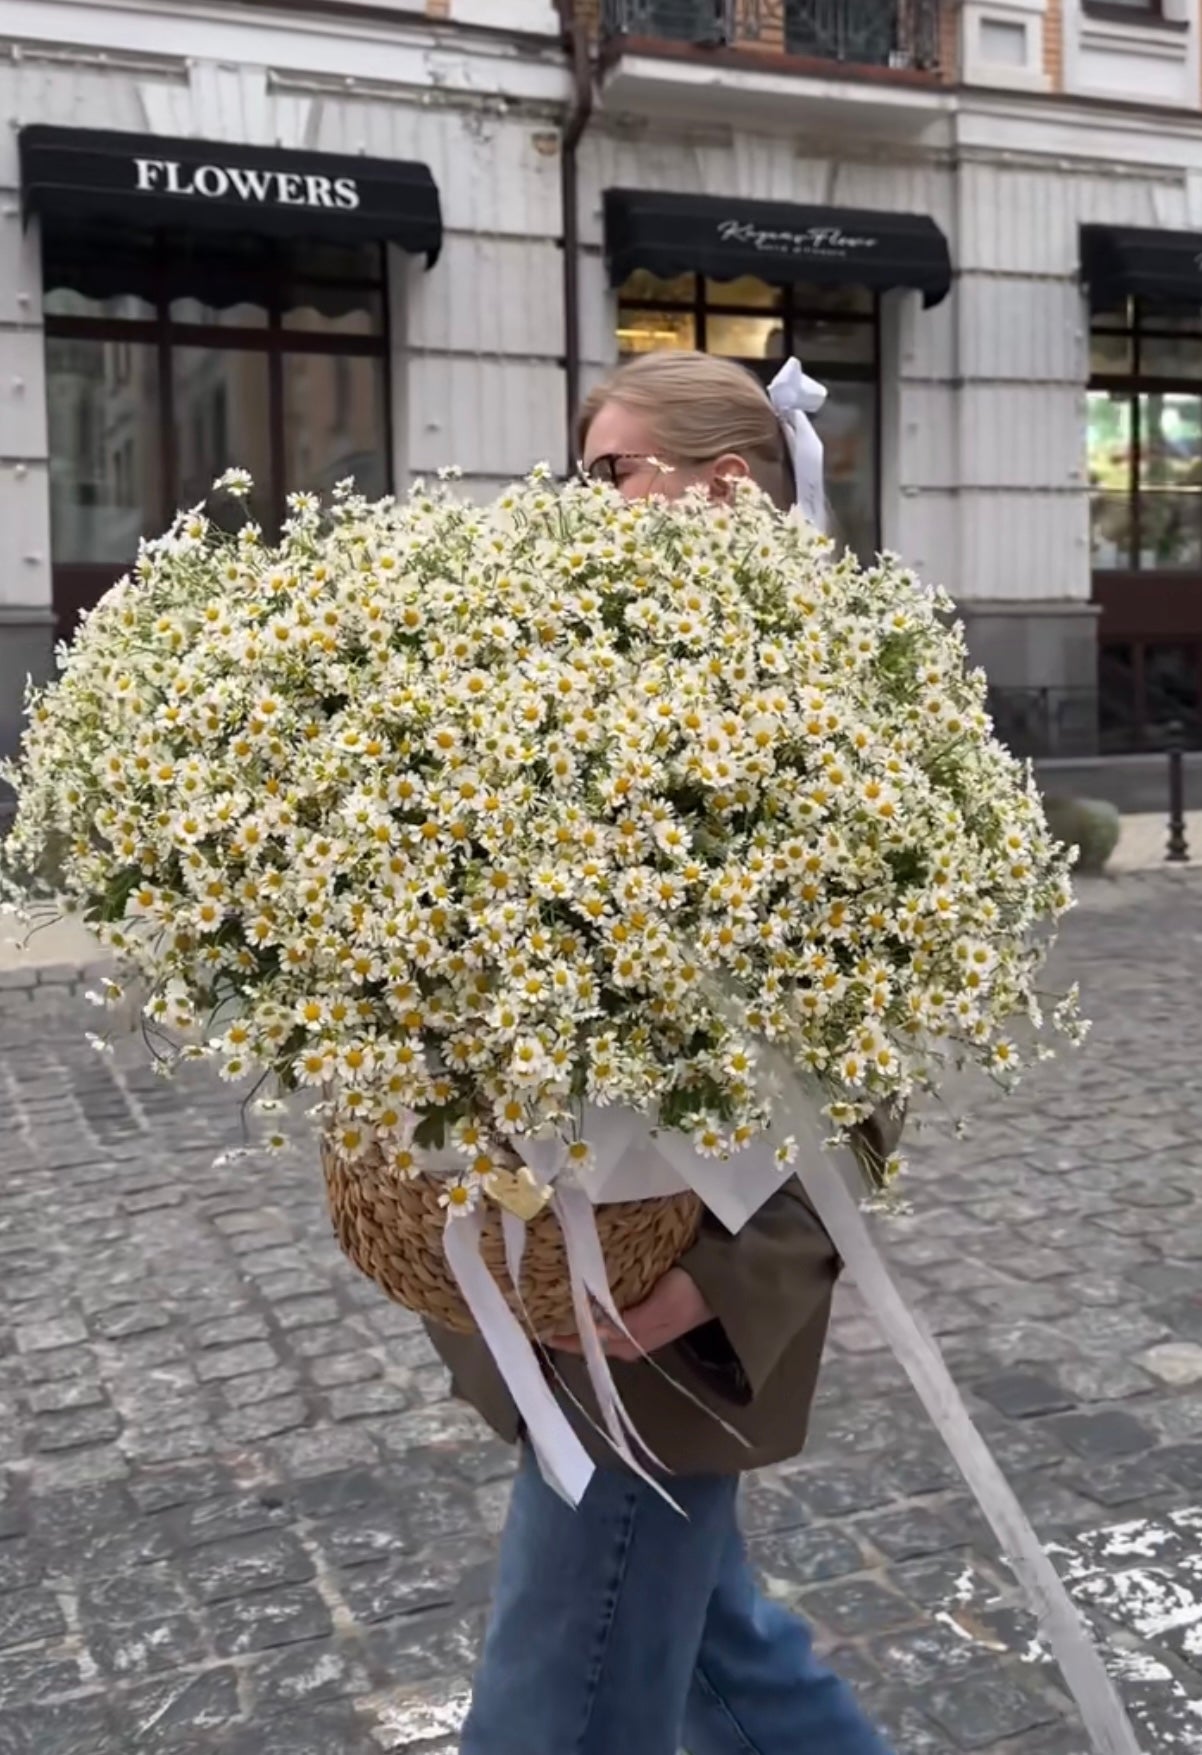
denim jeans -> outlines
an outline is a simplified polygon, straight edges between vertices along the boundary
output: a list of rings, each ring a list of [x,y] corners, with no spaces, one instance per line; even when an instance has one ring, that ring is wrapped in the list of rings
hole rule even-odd
[[[691,1755],[890,1755],[886,1743],[863,1715],[848,1688],[815,1656],[809,1629],[757,1591],[736,1521],[737,1480],[727,1476],[674,1477],[668,1484],[683,1517],[635,1477],[615,1469],[598,1471],[579,1510],[572,1511],[545,1484],[528,1453],[522,1459],[504,1535],[493,1609],[459,1755],[676,1755],[682,1747]]]

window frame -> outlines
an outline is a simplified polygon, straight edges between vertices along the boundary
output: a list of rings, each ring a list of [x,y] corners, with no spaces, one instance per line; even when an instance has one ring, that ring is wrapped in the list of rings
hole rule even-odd
[[[159,283],[149,299],[154,315],[133,317],[70,315],[47,311],[43,320],[46,340],[71,339],[117,344],[143,344],[155,347],[158,373],[158,437],[162,461],[160,506],[146,509],[144,514],[164,529],[178,510],[179,463],[175,419],[174,349],[190,348],[266,355],[268,391],[268,440],[272,479],[267,492],[268,516],[277,527],[284,521],[289,487],[285,481],[286,433],[284,373],[286,355],[348,356],[381,361],[385,432],[384,491],[394,487],[393,406],[388,250],[377,245],[379,272],[376,277],[334,276],[315,272],[299,278],[281,246],[267,243],[270,271],[255,280],[253,295],[266,311],[265,325],[181,322],[171,316],[171,302],[181,296],[179,287],[166,285],[170,238],[159,235]],[[286,295],[297,288],[324,287],[379,296],[380,324],[374,332],[348,333],[284,325],[284,312],[295,305]],[[60,635],[68,635],[80,613],[106,589],[120,563],[57,562],[52,551],[51,564]],[[202,271],[186,296],[203,301],[206,293]]]
[[[1188,601],[1202,589],[1202,560],[1194,566],[1162,567],[1140,565],[1143,543],[1141,476],[1143,448],[1142,399],[1150,395],[1202,396],[1202,308],[1185,313],[1131,298],[1123,311],[1093,312],[1090,322],[1090,340],[1097,336],[1123,337],[1129,344],[1129,370],[1090,370],[1088,389],[1123,398],[1131,407],[1131,442],[1127,488],[1130,542],[1127,566],[1098,566],[1091,556],[1092,595],[1103,611],[1099,631],[1099,705],[1105,722],[1104,668],[1108,655],[1129,652],[1130,721],[1124,726],[1120,715],[1101,725],[1101,746],[1106,753],[1162,748],[1161,723],[1165,714],[1150,691],[1150,657],[1159,648],[1177,648],[1190,655],[1198,704],[1191,714],[1179,714],[1189,747],[1202,746],[1202,622],[1187,610]],[[1198,363],[1195,373],[1152,374],[1143,369],[1145,341],[1179,338],[1184,332],[1171,321],[1187,314],[1195,317]],[[1202,547],[1202,488],[1197,495],[1200,551]]]
[[[1152,26],[1173,31],[1189,31],[1189,21],[1170,19],[1165,17],[1163,0],[1148,0],[1147,6],[1124,5],[1121,0],[1082,0],[1082,13],[1087,18],[1109,23],[1132,25],[1139,27]]]
[[[1090,555],[1092,575],[1127,578],[1176,577],[1202,570],[1202,560],[1197,567],[1148,567],[1141,564],[1142,538],[1141,482],[1143,446],[1142,398],[1158,395],[1194,396],[1202,401],[1202,310],[1199,314],[1197,334],[1199,365],[1196,373],[1150,374],[1143,370],[1143,344],[1148,340],[1172,340],[1183,333],[1165,322],[1156,322],[1156,306],[1148,307],[1144,301],[1131,299],[1124,321],[1109,313],[1097,313],[1090,321],[1090,342],[1096,336],[1122,337],[1129,342],[1131,365],[1128,371],[1090,371],[1087,390],[1121,398],[1131,405],[1131,444],[1126,494],[1129,506],[1130,540],[1127,565],[1115,567],[1097,566]],[[1202,488],[1198,495],[1199,548],[1202,553]]]

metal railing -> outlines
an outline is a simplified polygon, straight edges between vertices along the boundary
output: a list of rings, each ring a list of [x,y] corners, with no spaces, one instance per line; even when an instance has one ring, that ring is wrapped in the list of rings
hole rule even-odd
[[[930,71],[940,66],[941,18],[947,0],[601,0],[601,31],[606,39],[627,37],[690,44],[700,48],[747,47],[772,48],[790,55],[857,66]]]

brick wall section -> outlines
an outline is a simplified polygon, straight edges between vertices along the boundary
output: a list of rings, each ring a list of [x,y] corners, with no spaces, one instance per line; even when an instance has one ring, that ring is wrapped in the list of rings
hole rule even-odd
[[[1063,89],[1064,78],[1063,35],[1064,25],[1062,0],[1048,0],[1044,21],[1044,70],[1052,90],[1058,92]]]
[[[785,52],[785,32],[784,5],[772,6],[761,0],[740,0],[735,9],[734,45],[749,47],[767,52]]]

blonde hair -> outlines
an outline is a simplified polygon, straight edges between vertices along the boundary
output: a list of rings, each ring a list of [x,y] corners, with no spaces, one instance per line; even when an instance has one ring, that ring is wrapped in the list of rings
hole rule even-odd
[[[643,416],[666,461],[692,465],[709,462],[729,452],[742,456],[753,479],[783,511],[795,502],[793,471],[784,431],[763,387],[746,368],[723,358],[690,351],[675,350],[642,354],[622,364],[589,394],[580,412],[577,435],[579,455],[583,456],[588,432],[601,409],[611,402]]]

